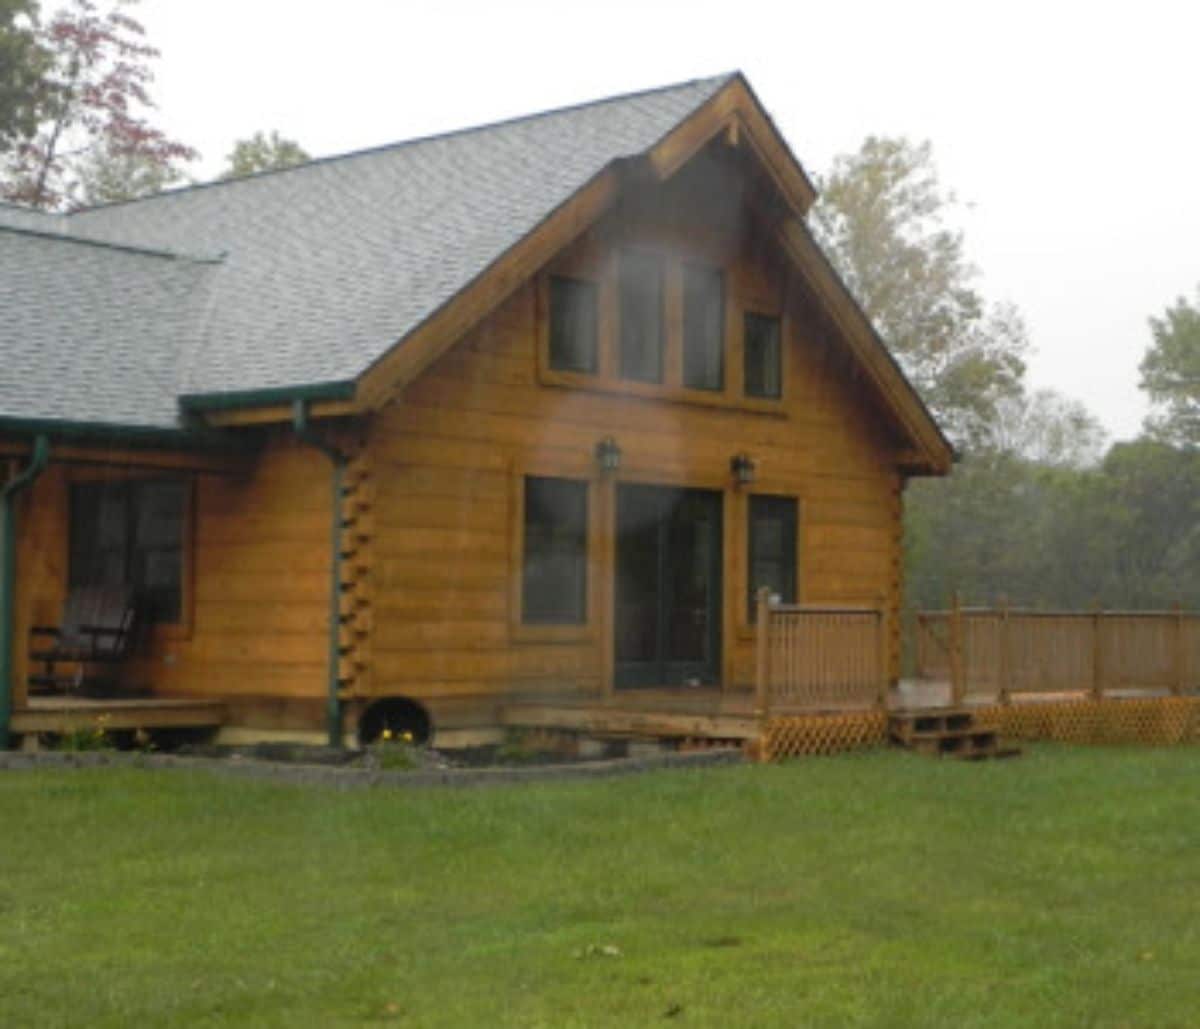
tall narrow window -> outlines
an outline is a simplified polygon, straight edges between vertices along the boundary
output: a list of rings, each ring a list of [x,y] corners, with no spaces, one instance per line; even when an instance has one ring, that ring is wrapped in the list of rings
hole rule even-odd
[[[549,353],[550,367],[555,370],[588,373],[597,371],[597,289],[593,282],[555,276],[549,279]]]
[[[744,320],[744,379],[746,396],[776,399],[782,396],[781,340],[780,318],[746,312]]]
[[[183,544],[187,484],[180,480],[125,481],[76,483],[72,488],[70,498],[70,556],[69,579],[71,586],[128,586],[135,590],[141,618],[153,622],[178,622],[182,612]]]
[[[683,291],[683,384],[689,388],[720,391],[724,384],[724,304],[723,275],[719,269],[688,265],[684,268]]]
[[[749,619],[752,623],[756,617],[756,599],[758,590],[765,586],[784,603],[794,603],[796,597],[797,502],[794,498],[770,496],[750,496],[749,501],[748,552]]]
[[[522,621],[526,624],[583,624],[586,620],[587,564],[587,483],[568,479],[527,477],[524,481],[524,539],[522,581]]]
[[[656,256],[639,253],[626,253],[621,256],[619,277],[620,329],[620,374],[622,378],[657,383],[663,381],[663,262]]]

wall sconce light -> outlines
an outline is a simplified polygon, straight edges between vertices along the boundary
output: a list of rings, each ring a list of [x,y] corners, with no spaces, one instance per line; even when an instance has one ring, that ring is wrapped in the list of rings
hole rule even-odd
[[[730,464],[735,483],[740,486],[747,486],[755,481],[756,463],[750,456],[744,453],[739,453],[732,458]]]
[[[598,467],[603,473],[610,474],[618,470],[621,464],[622,452],[615,439],[611,435],[598,442],[595,448],[595,456]]]

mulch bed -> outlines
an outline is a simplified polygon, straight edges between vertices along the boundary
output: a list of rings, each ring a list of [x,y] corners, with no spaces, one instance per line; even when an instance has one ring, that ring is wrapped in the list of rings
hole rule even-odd
[[[548,763],[512,765],[455,765],[455,757],[420,747],[421,765],[411,770],[383,770],[361,752],[291,744],[260,744],[250,747],[208,748],[225,753],[183,753],[165,754],[100,750],[72,752],[0,752],[0,771],[118,767],[122,768],[203,770],[238,777],[303,785],[322,785],[340,788],[457,786],[470,787],[548,781],[589,780],[667,769],[683,769],[742,763],[744,759],[740,750],[728,749],[691,752],[665,752],[646,756],[578,759],[570,763]],[[485,753],[477,753],[474,759],[483,761]],[[482,752],[489,748],[470,748]]]

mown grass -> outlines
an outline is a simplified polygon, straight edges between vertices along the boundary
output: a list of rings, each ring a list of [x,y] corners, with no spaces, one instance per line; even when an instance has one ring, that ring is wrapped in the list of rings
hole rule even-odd
[[[940,763],[889,752],[779,766],[652,774],[632,779],[477,790],[348,792],[257,784],[184,772],[23,772],[0,775],[0,1025],[268,1025],[636,1026],[641,1025],[1184,1026],[1200,1020],[1200,750],[1043,749],[994,766]]]

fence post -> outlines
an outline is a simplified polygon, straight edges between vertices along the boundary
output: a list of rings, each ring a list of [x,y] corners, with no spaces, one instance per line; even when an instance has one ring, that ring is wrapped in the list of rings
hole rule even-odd
[[[883,594],[878,594],[877,598],[878,614],[878,642],[877,646],[879,665],[879,678],[877,702],[880,709],[886,710],[888,706],[888,694],[890,682],[890,651],[889,628],[886,599]]]
[[[960,595],[957,591],[953,594],[950,620],[951,658],[951,676],[952,700],[954,704],[962,704],[966,691],[963,657],[963,627]]]
[[[1097,602],[1092,615],[1093,635],[1092,675],[1092,684],[1091,693],[1094,698],[1101,699],[1104,691],[1103,682],[1103,668],[1102,623],[1102,610]]]
[[[765,719],[768,713],[770,688],[768,680],[770,672],[770,659],[769,640],[771,612],[770,601],[770,588],[762,587],[757,591],[756,604],[756,704],[759,717]]]
[[[1185,659],[1184,616],[1182,606],[1178,601],[1174,605],[1173,673],[1172,693],[1176,695],[1183,693],[1185,686]]]
[[[998,658],[999,662],[999,698],[1002,705],[1010,702],[1012,670],[1011,634],[1009,603],[1007,597],[1003,596],[1000,599],[999,650]]]

